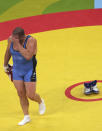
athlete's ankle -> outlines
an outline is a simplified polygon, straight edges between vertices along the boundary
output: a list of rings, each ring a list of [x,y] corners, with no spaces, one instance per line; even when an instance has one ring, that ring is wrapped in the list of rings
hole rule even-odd
[[[24,115],[24,117],[30,117],[29,114],[25,114],[27,115]]]

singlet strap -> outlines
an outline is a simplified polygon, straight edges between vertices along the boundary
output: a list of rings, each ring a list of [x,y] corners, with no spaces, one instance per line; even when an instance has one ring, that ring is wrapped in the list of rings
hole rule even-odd
[[[24,46],[22,47],[26,48],[27,40],[32,36],[28,35],[26,38],[25,43],[24,41]]]

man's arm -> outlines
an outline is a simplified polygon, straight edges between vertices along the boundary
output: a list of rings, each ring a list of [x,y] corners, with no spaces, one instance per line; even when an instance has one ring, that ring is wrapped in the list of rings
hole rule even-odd
[[[11,57],[10,49],[11,41],[11,37],[9,37],[8,40],[8,45],[5,53],[4,60],[4,67],[8,66],[8,63]]]
[[[35,39],[31,37],[32,38],[29,38],[26,49],[24,48],[19,44],[19,52],[26,58],[24,59],[30,60],[34,54],[34,53],[36,49],[37,43],[36,39]]]

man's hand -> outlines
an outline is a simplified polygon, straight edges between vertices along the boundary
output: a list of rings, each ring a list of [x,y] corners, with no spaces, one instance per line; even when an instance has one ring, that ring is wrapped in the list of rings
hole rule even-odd
[[[6,66],[4,66],[4,70],[7,75],[8,75],[10,80],[13,81],[12,68],[14,67],[9,64]]]
[[[5,65],[4,68],[5,73],[8,73],[12,71],[12,67],[9,63],[6,67]]]
[[[5,73],[9,72],[9,66],[7,65],[8,66],[4,66],[4,71]]]

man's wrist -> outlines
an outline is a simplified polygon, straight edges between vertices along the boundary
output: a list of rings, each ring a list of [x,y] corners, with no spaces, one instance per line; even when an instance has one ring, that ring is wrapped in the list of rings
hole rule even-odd
[[[7,66],[8,68],[8,64],[6,65],[4,64],[5,69]]]
[[[8,67],[8,65],[4,65],[4,71],[7,72],[8,72],[9,65]]]

